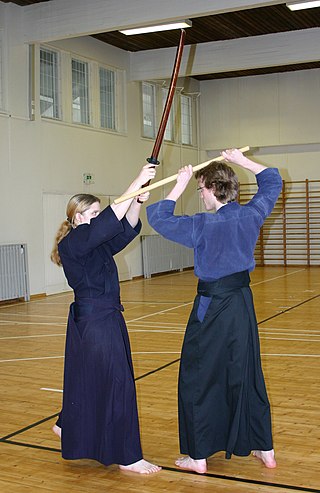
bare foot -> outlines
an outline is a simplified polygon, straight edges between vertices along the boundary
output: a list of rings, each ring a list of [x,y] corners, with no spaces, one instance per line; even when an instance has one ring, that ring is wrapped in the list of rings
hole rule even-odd
[[[55,424],[52,428],[52,430],[61,440],[61,428]]]
[[[161,470],[161,467],[153,464],[143,459],[140,460],[136,462],[125,466],[126,465],[118,465],[121,470],[134,472],[142,474],[151,474],[157,472]]]
[[[179,468],[186,470],[194,471],[200,474],[203,474],[207,472],[207,463],[206,459],[192,459],[191,457],[187,456],[186,457],[182,457],[176,460],[175,463]]]
[[[255,450],[252,452],[253,456],[254,456],[261,460],[267,468],[275,468],[277,464],[275,459],[274,450],[272,449],[273,450],[265,451],[261,451]]]

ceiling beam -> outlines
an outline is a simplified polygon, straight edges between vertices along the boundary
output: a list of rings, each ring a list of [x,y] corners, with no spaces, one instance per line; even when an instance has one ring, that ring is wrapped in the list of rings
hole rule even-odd
[[[25,43],[44,42],[105,32],[146,25],[154,22],[159,23],[171,21],[184,18],[199,17],[246,9],[278,4],[283,2],[276,0],[263,1],[258,0],[205,0],[106,0],[53,0],[49,2],[39,3],[23,7],[23,29],[21,35]]]
[[[185,47],[180,68],[180,76],[194,76],[202,74],[226,72],[309,62],[319,61],[320,28],[309,29],[230,40],[189,45]],[[153,80],[170,78],[176,49],[171,47],[163,49],[142,51],[130,54],[131,80]]]

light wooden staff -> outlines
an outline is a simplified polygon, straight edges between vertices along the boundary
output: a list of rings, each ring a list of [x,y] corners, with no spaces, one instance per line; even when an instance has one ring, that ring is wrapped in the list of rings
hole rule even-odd
[[[123,195],[113,201],[116,205],[127,200],[135,197],[141,194],[152,190],[160,187],[175,180],[178,176],[178,174],[175,174],[145,187],[141,188],[138,190],[125,195]],[[209,165],[210,163],[215,162],[223,161],[225,159],[221,156],[214,158],[200,164],[193,166],[193,172],[201,169]],[[246,152],[250,149],[249,145],[239,149],[242,153]]]

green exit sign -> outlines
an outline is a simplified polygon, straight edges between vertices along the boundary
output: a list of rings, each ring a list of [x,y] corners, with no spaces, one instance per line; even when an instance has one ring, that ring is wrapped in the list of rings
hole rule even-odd
[[[83,183],[88,184],[93,184],[94,182],[94,177],[92,173],[85,172],[87,173],[83,173]]]

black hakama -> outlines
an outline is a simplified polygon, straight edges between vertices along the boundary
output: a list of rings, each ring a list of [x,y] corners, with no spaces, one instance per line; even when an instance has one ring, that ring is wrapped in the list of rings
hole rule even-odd
[[[261,365],[258,331],[251,290],[249,286],[250,280],[248,272],[244,271],[210,282],[199,281],[198,291],[188,323],[182,350],[179,377],[179,424],[181,453],[186,454],[195,459],[206,458],[219,451],[225,451],[228,459],[231,455],[246,456],[253,450],[269,450],[273,449],[272,440],[270,408],[265,386]],[[199,321],[199,305],[202,299],[209,301],[207,309]]]
[[[78,459],[85,458],[94,459],[106,465],[113,464],[127,465],[142,459],[137,410],[135,387],[129,341],[126,326],[121,312],[123,309],[118,300],[113,301],[108,297],[80,299],[71,305],[68,322],[65,361],[63,407],[59,422],[62,429],[62,456],[66,459]]]

